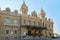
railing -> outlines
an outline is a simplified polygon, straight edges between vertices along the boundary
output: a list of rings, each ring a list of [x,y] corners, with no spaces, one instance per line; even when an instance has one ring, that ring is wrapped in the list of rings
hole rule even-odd
[[[11,23],[4,23],[4,25],[11,25]]]
[[[19,24],[15,24],[9,23],[4,23],[4,25],[16,26],[21,26]]]

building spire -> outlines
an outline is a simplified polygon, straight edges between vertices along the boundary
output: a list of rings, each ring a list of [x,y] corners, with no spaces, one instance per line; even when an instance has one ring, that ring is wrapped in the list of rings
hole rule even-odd
[[[20,9],[20,13],[25,14],[27,14],[28,10],[28,8],[26,4],[25,5],[25,0],[23,0],[23,2]]]
[[[41,12],[44,12],[43,8],[41,6]]]
[[[25,0],[23,0],[23,4],[25,4]]]
[[[42,7],[40,13],[41,18],[45,19],[43,18],[45,18],[45,13]]]

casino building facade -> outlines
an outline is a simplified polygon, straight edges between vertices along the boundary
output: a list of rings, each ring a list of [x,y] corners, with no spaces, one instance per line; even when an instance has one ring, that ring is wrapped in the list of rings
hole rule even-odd
[[[43,9],[41,8],[40,12],[37,14],[38,13],[34,10],[35,11],[31,12],[31,15],[26,14],[28,13],[28,8],[24,1],[23,2],[20,9],[20,13],[19,14],[17,10],[14,10],[14,12],[11,12],[11,10],[8,6],[5,10],[0,10],[0,38],[17,38],[21,36],[21,37],[30,36],[35,36],[33,37],[37,36],[41,37],[42,36],[51,37],[53,34],[53,23],[52,19],[49,18],[49,20],[46,16],[45,18],[46,15]]]

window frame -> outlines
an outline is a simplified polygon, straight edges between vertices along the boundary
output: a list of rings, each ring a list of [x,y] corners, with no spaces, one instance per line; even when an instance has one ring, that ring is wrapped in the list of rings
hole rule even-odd
[[[7,17],[6,16],[5,23],[10,23],[10,19],[11,18]]]
[[[18,23],[18,19],[16,17],[14,20],[14,24],[17,25]]]
[[[6,34],[9,34],[9,30],[6,30]]]
[[[17,34],[17,30],[14,30],[14,34]]]

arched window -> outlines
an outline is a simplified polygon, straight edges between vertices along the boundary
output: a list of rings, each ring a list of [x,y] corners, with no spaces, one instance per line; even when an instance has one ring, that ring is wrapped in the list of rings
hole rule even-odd
[[[33,11],[32,14],[32,16],[37,17],[37,15],[36,11]]]
[[[33,25],[35,25],[35,21],[33,21]]]
[[[28,19],[28,25],[32,24],[31,23],[30,19],[29,21]]]
[[[18,11],[16,10],[14,10],[14,14],[17,15],[18,13]]]
[[[10,8],[8,6],[6,9],[7,14],[10,14]]]
[[[26,24],[26,20],[24,18],[24,24]]]
[[[18,23],[18,19],[14,19],[14,24],[17,25]]]
[[[5,23],[10,23],[10,18],[8,17],[6,17]]]

